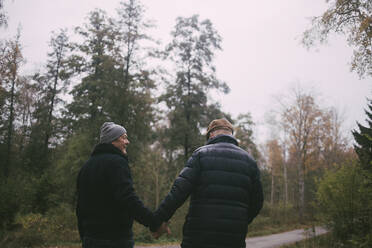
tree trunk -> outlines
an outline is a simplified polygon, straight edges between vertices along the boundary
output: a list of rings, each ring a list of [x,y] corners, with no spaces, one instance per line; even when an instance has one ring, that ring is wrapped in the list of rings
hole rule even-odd
[[[284,201],[285,207],[287,206],[288,202],[288,185],[287,172],[286,155],[286,148],[284,144],[283,146],[283,170],[284,186]]]
[[[186,164],[186,162],[189,156],[189,150],[190,146],[189,141],[190,120],[191,116],[190,115],[191,107],[191,103],[190,99],[191,95],[191,73],[189,69],[187,77],[187,86],[188,90],[187,95],[188,93],[187,100],[185,110],[186,119],[187,125],[187,130],[185,130],[184,149],[184,160]]]
[[[270,202],[273,207],[274,202],[274,198],[275,184],[274,179],[275,181],[274,174],[274,170],[272,167],[271,175],[272,173],[271,182],[271,200]]]
[[[11,91],[10,110],[8,127],[7,140],[7,155],[6,160],[4,166],[4,173],[5,177],[8,177],[9,173],[9,166],[11,162],[12,158],[12,150],[11,152],[12,143],[14,115],[14,111],[15,85],[15,78],[13,78],[12,83]]]
[[[49,143],[49,139],[51,135],[51,124],[53,116],[54,107],[55,103],[55,99],[57,92],[57,88],[59,73],[61,58],[57,58],[57,64],[56,73],[54,76],[54,83],[52,93],[50,106],[48,116],[46,134],[45,132],[44,146],[44,150],[43,154],[46,159],[47,156]]]
[[[305,200],[304,202],[305,189],[304,172],[303,163],[301,162],[299,162],[298,166],[299,178],[299,217],[300,223],[303,223],[304,217]]]
[[[159,182],[159,173],[157,170],[155,177],[155,203],[156,209],[159,205],[160,197],[159,187],[160,189]]]

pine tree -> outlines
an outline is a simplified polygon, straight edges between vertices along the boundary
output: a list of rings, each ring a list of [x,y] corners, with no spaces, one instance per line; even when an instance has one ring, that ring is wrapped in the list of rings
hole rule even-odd
[[[218,111],[219,106],[208,104],[208,94],[210,90],[219,90],[227,94],[229,89],[227,85],[216,78],[216,70],[213,62],[216,50],[220,50],[221,38],[209,20],[199,21],[199,16],[195,15],[189,18],[185,18],[179,17],[172,33],[173,39],[166,49],[166,58],[172,62],[175,68],[175,76],[167,84],[166,93],[161,96],[160,100],[165,102],[170,110],[168,117],[170,124],[168,134],[172,139],[172,146],[174,150],[179,149],[183,150],[184,161],[190,156],[193,149],[200,145],[203,141],[200,137],[201,132],[200,129],[207,126],[209,122],[204,122],[209,114]]]
[[[81,36],[81,42],[72,44],[73,49],[73,54],[70,59],[70,64],[75,67],[76,73],[80,75],[81,81],[75,85],[71,93],[73,97],[72,103],[67,106],[66,118],[73,124],[74,133],[82,131],[92,138],[88,145],[91,146],[96,142],[97,132],[100,126],[106,118],[108,111],[105,106],[110,99],[107,97],[107,93],[114,84],[112,77],[118,73],[115,67],[116,63],[112,55],[114,47],[115,35],[109,19],[104,11],[98,9],[88,14],[89,21],[81,27],[77,27],[76,32]]]
[[[53,33],[50,43],[51,50],[48,54],[48,60],[44,71],[40,73],[36,73],[33,77],[34,82],[33,87],[37,94],[34,110],[32,114],[32,123],[29,143],[26,150],[26,154],[28,163],[28,167],[34,171],[42,172],[49,164],[50,148],[55,146],[55,144],[61,141],[60,136],[62,125],[59,124],[59,109],[63,102],[61,94],[66,91],[71,73],[67,62],[68,44],[68,38],[65,30],[61,30],[58,34]]]
[[[364,126],[359,123],[357,123],[359,129],[359,133],[357,130],[353,130],[352,133],[357,144],[354,145],[355,150],[358,155],[359,159],[363,168],[372,169],[372,100],[369,100],[369,102],[367,105],[368,109],[365,112],[367,116],[367,126]]]

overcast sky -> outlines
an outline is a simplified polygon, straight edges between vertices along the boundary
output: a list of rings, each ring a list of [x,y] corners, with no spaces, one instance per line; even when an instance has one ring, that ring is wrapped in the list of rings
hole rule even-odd
[[[224,110],[231,113],[235,118],[240,113],[252,112],[253,120],[258,123],[256,137],[264,133],[264,116],[275,104],[274,96],[284,94],[296,84],[301,84],[303,88],[312,90],[320,94],[322,104],[336,107],[345,114],[345,131],[356,127],[355,121],[364,122],[365,116],[363,110],[366,106],[366,98],[372,95],[372,78],[360,80],[356,74],[349,71],[352,52],[344,37],[332,36],[327,45],[318,47],[309,51],[300,44],[302,32],[310,25],[309,18],[321,14],[326,8],[325,0],[270,0],[262,1],[240,0],[221,1],[213,0],[141,0],[147,9],[146,18],[156,20],[157,28],[154,36],[166,44],[170,39],[170,33],[178,16],[189,17],[194,14],[199,14],[201,19],[210,19],[223,39],[222,44],[223,51],[217,53],[215,62],[218,78],[226,82],[232,90],[228,95],[216,95],[215,97],[221,104]],[[120,0],[5,0],[5,8],[9,17],[9,27],[1,30],[0,38],[15,36],[18,24],[22,26],[21,41],[24,47],[24,54],[27,60],[26,70],[32,71],[44,64],[51,32],[64,28],[71,29],[85,22],[88,12],[97,8],[104,9],[108,14],[114,15]]]

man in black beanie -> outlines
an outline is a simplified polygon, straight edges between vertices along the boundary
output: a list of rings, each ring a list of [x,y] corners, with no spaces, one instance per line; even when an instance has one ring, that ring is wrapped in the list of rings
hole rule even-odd
[[[78,220],[78,226],[83,248],[99,248],[103,247],[122,248],[132,248],[134,245],[132,227],[134,219],[159,235],[165,232],[170,232],[166,224],[161,222],[151,211],[144,206],[142,202],[135,193],[128,163],[127,152],[126,148],[129,144],[127,133],[125,128],[112,122],[106,122],[101,126],[100,139],[100,143],[96,145],[89,159],[80,170],[77,182],[77,190],[78,196],[76,212]]]

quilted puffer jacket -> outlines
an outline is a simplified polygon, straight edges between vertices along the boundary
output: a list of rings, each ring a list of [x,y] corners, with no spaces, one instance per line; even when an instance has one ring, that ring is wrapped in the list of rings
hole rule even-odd
[[[245,247],[245,239],[248,229],[248,225],[256,217],[263,205],[263,194],[260,179],[260,173],[256,163],[247,152],[240,148],[236,139],[228,135],[220,135],[209,140],[206,145],[197,149],[193,154],[175,181],[170,191],[155,213],[164,221],[168,221],[174,213],[187,199],[191,195],[190,203],[183,229],[183,238],[181,246],[185,248],[193,247],[214,248],[240,248]]]

